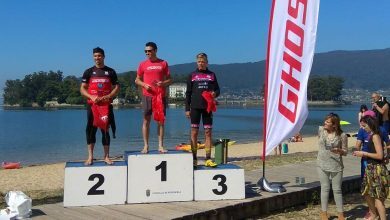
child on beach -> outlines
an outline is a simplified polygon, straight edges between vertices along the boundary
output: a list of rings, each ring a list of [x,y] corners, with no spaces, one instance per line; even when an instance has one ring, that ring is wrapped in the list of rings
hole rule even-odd
[[[364,112],[367,111],[368,111],[368,107],[364,104],[363,103],[360,107],[360,110],[358,114],[358,122],[360,123],[361,118],[364,116]]]

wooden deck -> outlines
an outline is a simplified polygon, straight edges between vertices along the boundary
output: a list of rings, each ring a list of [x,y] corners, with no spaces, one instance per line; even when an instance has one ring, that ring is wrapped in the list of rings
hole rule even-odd
[[[202,201],[160,203],[144,204],[109,205],[105,206],[76,207],[64,208],[62,203],[48,204],[33,207],[33,219],[84,219],[88,220],[103,219],[203,219],[238,219],[256,216],[276,210],[304,203],[307,199],[311,197],[311,193],[319,190],[319,185],[316,168],[316,161],[312,161],[302,163],[269,168],[266,171],[266,176],[268,181],[282,183],[286,187],[287,192],[279,194],[270,193],[259,190],[256,184],[262,175],[260,170],[245,172],[246,190],[246,199],[242,200]],[[344,192],[353,191],[360,187],[358,179],[360,174],[360,161],[357,157],[347,156],[344,161],[345,166],[343,188]],[[295,185],[295,178],[298,176],[305,177],[305,185]]]

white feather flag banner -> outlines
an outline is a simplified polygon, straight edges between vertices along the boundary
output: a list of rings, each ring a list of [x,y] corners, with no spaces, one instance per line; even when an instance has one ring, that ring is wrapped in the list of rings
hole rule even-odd
[[[303,125],[308,115],[307,96],[307,86],[312,64],[314,54],[319,10],[319,0],[273,0],[271,12],[271,18],[269,30],[266,72],[264,123],[264,135],[263,158],[267,155],[279,144],[284,140],[299,132]]]

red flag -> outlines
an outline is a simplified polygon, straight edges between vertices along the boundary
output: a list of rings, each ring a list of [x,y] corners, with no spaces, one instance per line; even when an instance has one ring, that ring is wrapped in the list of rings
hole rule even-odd
[[[93,120],[93,124],[94,126],[102,129],[106,132],[108,131],[109,123],[109,104],[104,104],[100,105],[95,103],[93,103],[91,107],[94,119]]]
[[[164,108],[163,97],[163,90],[161,87],[157,87],[154,92],[154,93],[152,100],[152,104],[153,118],[155,121],[162,123],[160,124],[164,124],[165,120]]]
[[[212,97],[212,92],[208,91],[203,91],[202,93],[202,97],[206,100],[207,106],[207,111],[208,113],[213,112],[217,111],[216,110],[216,102],[213,96]]]

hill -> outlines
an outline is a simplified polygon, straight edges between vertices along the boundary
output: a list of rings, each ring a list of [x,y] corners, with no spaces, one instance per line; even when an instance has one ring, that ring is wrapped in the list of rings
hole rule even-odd
[[[350,51],[334,51],[323,53],[318,53],[314,56],[311,76],[318,75],[322,76],[329,75],[342,76],[345,80],[344,88],[363,88],[372,90],[383,89],[388,89],[390,80],[390,48],[385,49]],[[208,67],[216,73],[221,86],[233,89],[241,89],[245,88],[252,89],[259,89],[263,85],[265,72],[265,60],[257,62],[224,64],[212,64]],[[196,68],[196,63],[189,63],[185,64],[173,65],[169,68],[173,74],[188,74]]]

